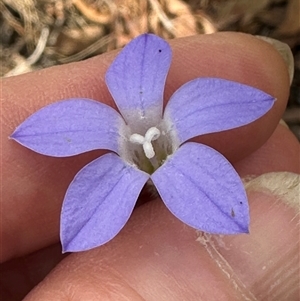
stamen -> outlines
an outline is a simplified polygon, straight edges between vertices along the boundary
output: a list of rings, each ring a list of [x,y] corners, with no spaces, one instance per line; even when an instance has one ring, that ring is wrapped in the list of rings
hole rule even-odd
[[[152,127],[148,129],[144,137],[141,135],[136,133],[131,135],[129,139],[131,143],[139,144],[143,146],[143,149],[146,156],[149,159],[153,158],[155,155],[154,149],[151,142],[158,139],[160,136],[160,130],[155,127]]]
[[[160,130],[155,127],[152,127],[148,129],[145,135],[145,140],[148,141],[152,141],[157,140],[160,136]]]
[[[152,145],[150,141],[145,141],[143,145],[143,149],[145,154],[148,159],[150,159],[154,157],[155,155],[155,153]]]
[[[142,144],[140,145],[144,144],[145,140],[145,139],[142,135],[138,134],[132,134],[130,137],[130,142],[137,144]]]

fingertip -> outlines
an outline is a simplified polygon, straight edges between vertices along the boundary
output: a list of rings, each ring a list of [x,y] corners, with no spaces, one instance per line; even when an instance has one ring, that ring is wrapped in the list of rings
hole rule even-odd
[[[239,82],[255,87],[262,90],[275,97],[281,103],[283,99],[284,107],[286,103],[286,97],[289,91],[289,77],[287,65],[278,51],[270,44],[249,34],[230,32],[221,32],[216,34],[195,36],[173,40],[171,42],[173,49],[173,59],[169,75],[170,87],[167,87],[167,93],[171,93],[187,81],[197,77],[217,77]]]
[[[212,146],[233,161],[244,157],[255,150],[266,141],[278,123],[287,101],[288,89],[288,74],[283,60],[273,47],[262,41],[248,35],[233,33],[220,33],[212,35],[204,35],[180,39],[171,41],[174,56],[166,87],[166,98],[172,94],[177,88],[191,79],[203,76],[219,77],[244,83],[263,90],[278,99],[271,111],[254,123],[235,130],[204,136],[199,141]],[[32,153],[15,145],[11,140],[3,144],[3,186],[6,187],[2,202],[5,206],[6,223],[3,232],[10,238],[6,240],[7,250],[4,257],[9,258],[11,254],[12,246],[18,245],[17,255],[42,247],[57,240],[59,212],[63,196],[69,183],[77,171],[90,160],[100,153],[86,154],[78,158],[61,159],[48,158]],[[3,137],[8,137],[16,126],[35,111],[48,104],[64,98],[77,97],[84,97],[98,100],[114,106],[112,99],[104,82],[104,74],[115,56],[116,52],[111,52],[85,61],[62,66],[58,66],[35,72],[3,80],[2,127]],[[46,221],[47,229],[42,226]],[[18,182],[18,190],[14,184]],[[36,210],[31,210],[33,205]]]
[[[258,149],[249,156],[235,163],[234,166],[241,177],[255,176],[270,172],[278,172],[283,171],[296,173],[300,173],[300,147],[299,142],[286,125],[279,123],[272,135],[263,146]]]
[[[215,77],[222,78],[242,83],[259,89],[267,93],[276,99],[275,103],[269,112],[251,124],[235,129],[218,133],[210,134],[199,137],[194,140],[208,145],[216,149],[226,156],[230,161],[235,162],[247,156],[264,144],[274,131],[285,109],[289,93],[289,76],[287,66],[279,52],[271,45],[262,40],[250,35],[238,33],[223,32],[215,34],[191,37],[172,41],[174,56],[167,82],[166,91],[166,100],[170,97],[174,91],[187,81],[197,77]]]

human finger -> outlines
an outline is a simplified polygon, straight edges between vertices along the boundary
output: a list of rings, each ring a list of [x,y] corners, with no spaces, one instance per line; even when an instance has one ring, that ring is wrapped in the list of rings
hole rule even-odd
[[[104,152],[96,151],[76,157],[62,159],[58,158],[45,157],[34,153],[13,142],[6,139],[17,125],[33,112],[47,104],[62,98],[79,96],[91,98],[102,101],[113,106],[112,99],[104,83],[103,78],[107,67],[115,56],[115,51],[80,63],[57,67],[4,80],[2,115],[2,135],[3,139],[2,156],[3,181],[2,186],[2,230],[1,243],[3,247],[2,260],[21,255],[45,246],[58,240],[59,219],[61,203],[65,192],[74,175],[88,162]],[[166,98],[183,83],[195,77],[204,76],[216,76],[238,81],[257,87],[276,97],[277,101],[271,111],[259,120],[239,130],[228,131],[218,134],[207,135],[198,140],[213,145],[230,159],[234,161],[259,147],[273,131],[276,126],[285,106],[288,92],[288,76],[285,65],[279,54],[269,45],[248,35],[224,33],[211,36],[200,36],[171,41],[174,54],[174,58],[166,86]],[[259,62],[264,61],[263,68]],[[214,56],[207,55],[214,52]],[[224,68],[225,64],[231,68]],[[183,70],[180,66],[186,66]]]
[[[25,298],[26,301],[45,300],[106,300],[192,300],[266,300],[280,300],[297,301],[299,294],[299,251],[299,224],[297,218],[299,211],[297,207],[297,183],[300,177],[291,173],[278,173],[274,180],[271,174],[262,175],[267,181],[258,178],[249,183],[248,190],[251,212],[250,234],[230,236],[209,235],[187,227],[172,216],[158,199],[138,208],[129,223],[117,237],[106,245],[86,252],[72,254],[58,265],[50,275]],[[282,181],[287,184],[282,188]]]
[[[235,163],[234,166],[241,177],[248,178],[270,172],[280,172],[289,171],[295,173],[300,173],[300,145],[298,140],[288,128],[285,124],[279,123],[271,137],[266,141],[264,145],[247,157]]]
[[[246,185],[251,191],[251,195],[262,193],[259,201],[264,202],[265,194],[270,189],[278,194],[281,192],[286,197],[290,193],[287,187],[289,183],[282,180],[285,178],[280,178],[280,174],[276,176],[274,173],[282,171],[289,172],[300,172],[299,151],[299,144],[293,135],[286,126],[279,124],[277,128],[266,144],[247,158],[235,164],[235,167],[241,176],[248,181]],[[34,285],[29,286],[28,275],[34,274],[35,284],[43,279],[46,274],[44,261],[45,262],[54,264],[58,262],[58,248],[56,247],[55,252],[51,252],[47,251],[47,253],[43,250],[30,256],[30,260],[26,259],[21,259],[21,263],[26,262],[25,269],[23,263],[17,266],[19,259],[14,260],[4,265],[1,269],[2,289],[6,288],[2,295],[10,293],[16,295],[17,293],[15,289],[17,279],[19,287],[23,289],[23,293],[28,292]],[[277,211],[272,209],[271,212],[276,213],[275,216],[268,217],[268,221],[272,223],[272,218],[276,221],[286,219],[286,212],[280,216]],[[126,242],[122,256],[126,262],[127,254],[127,245],[131,245],[131,238],[129,237]],[[282,277],[287,283],[283,289],[288,290],[292,289],[288,281],[292,280],[283,273]],[[274,274],[276,271],[275,267],[285,269],[288,261],[285,260],[273,268]],[[217,260],[221,259],[213,245],[209,246]],[[267,256],[268,248],[265,253],[259,255],[265,262],[265,256]],[[202,242],[209,236],[202,234],[201,238]],[[159,219],[158,219],[161,229],[166,228]],[[274,204],[278,203],[278,196],[274,196]],[[252,216],[251,220],[256,224],[257,218]],[[292,236],[296,241],[290,243],[293,244],[297,243],[297,237]],[[107,254],[108,260],[112,260],[111,254]],[[119,245],[117,249],[123,250],[123,245]],[[262,248],[258,243],[254,248]],[[7,276],[7,269],[10,269],[9,274],[10,277]],[[279,208],[284,208],[285,204],[281,204]],[[210,236],[217,240],[219,236]],[[46,289],[52,291],[52,286],[51,286]],[[39,274],[34,273],[38,268]],[[271,175],[275,176],[275,181],[273,180]],[[135,225],[135,229],[138,229],[139,225]],[[284,240],[281,247],[287,242]],[[278,259],[280,254],[275,253]],[[52,285],[56,286],[55,280]],[[250,178],[255,180],[249,182]],[[267,208],[272,208],[272,204]],[[145,226],[141,224],[141,229]],[[133,250],[128,250],[130,254]],[[276,186],[276,177],[278,182]],[[13,269],[10,268],[13,263]],[[257,256],[256,252],[253,257]],[[261,214],[265,214],[264,210]],[[283,222],[280,222],[281,227]],[[103,283],[102,287],[106,286]],[[296,189],[294,186],[294,193]],[[264,175],[261,177],[257,176]]]

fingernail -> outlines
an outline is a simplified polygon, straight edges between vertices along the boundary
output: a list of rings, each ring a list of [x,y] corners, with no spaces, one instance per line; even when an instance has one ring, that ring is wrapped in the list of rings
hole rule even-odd
[[[268,192],[275,196],[279,198],[288,205],[298,211],[299,211],[299,202],[300,180],[300,175],[295,173],[287,172],[270,172],[272,173],[267,173],[260,176],[245,183],[245,187],[247,191],[259,191],[264,192],[262,191]]]
[[[279,124],[280,124],[285,127],[289,129],[289,127],[286,122],[282,119],[280,119]]]
[[[289,46],[285,43],[279,41],[275,39],[263,36],[259,36],[257,34],[256,37],[272,45],[280,54],[284,60],[287,66],[290,80],[290,84],[291,84],[293,79],[294,73],[294,60],[293,55]]]
[[[244,181],[248,196],[251,200],[250,204],[251,222],[249,235],[226,236],[203,234],[198,236],[197,241],[203,245],[211,257],[230,280],[234,287],[242,293],[246,300],[298,300],[299,290],[299,243],[299,201],[300,175],[288,172],[272,172],[256,177],[250,176]]]

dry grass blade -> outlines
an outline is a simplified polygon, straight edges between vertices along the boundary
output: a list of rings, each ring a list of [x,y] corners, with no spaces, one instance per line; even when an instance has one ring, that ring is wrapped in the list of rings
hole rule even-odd
[[[151,32],[167,39],[205,33],[211,33],[224,30],[237,31],[276,38],[289,44],[293,51],[295,63],[295,76],[291,89],[290,105],[289,110],[300,106],[300,0],[168,0],[0,0],[0,57],[1,71],[0,76],[10,76],[54,65],[77,61],[117,48],[122,47],[139,34],[146,32]],[[42,33],[44,28],[49,28],[49,35],[46,39]],[[300,137],[299,130],[294,133]],[[300,127],[298,120],[296,125]],[[295,123],[289,123],[294,127]]]
[[[112,37],[109,35],[107,35],[102,38],[89,46],[83,50],[75,54],[68,57],[63,58],[59,59],[59,62],[63,64],[72,62],[79,61],[86,58],[90,56],[98,50],[104,46],[108,44],[112,41]]]

